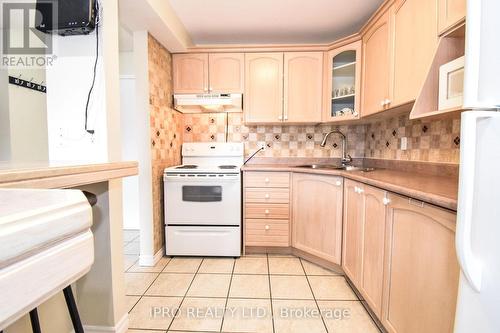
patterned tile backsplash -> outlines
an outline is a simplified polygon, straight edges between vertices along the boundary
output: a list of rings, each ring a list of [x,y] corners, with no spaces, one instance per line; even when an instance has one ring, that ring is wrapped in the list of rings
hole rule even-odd
[[[460,119],[458,115],[448,119],[431,121],[421,120],[409,120],[407,115],[398,116],[361,125],[328,125],[306,126],[287,125],[279,126],[244,126],[242,113],[229,113],[227,117],[228,124],[227,141],[232,142],[244,142],[247,155],[258,149],[261,143],[266,145],[266,150],[258,155],[262,157],[308,157],[312,158],[341,157],[341,138],[337,135],[332,135],[324,149],[320,147],[323,135],[334,129],[338,129],[347,136],[347,151],[352,157],[432,162],[459,163]],[[184,114],[183,142],[203,141],[208,142],[212,141],[225,142],[226,114]],[[407,137],[407,150],[400,150],[402,137]]]
[[[161,249],[163,245],[163,220],[163,172],[166,167],[180,164],[181,149],[182,143],[183,124],[182,115],[171,108],[172,104],[172,95],[173,91],[172,78],[171,54],[157,41],[151,36],[149,36],[148,43],[148,61],[150,101],[150,123],[152,170],[153,210],[153,223],[154,245],[155,253]]]

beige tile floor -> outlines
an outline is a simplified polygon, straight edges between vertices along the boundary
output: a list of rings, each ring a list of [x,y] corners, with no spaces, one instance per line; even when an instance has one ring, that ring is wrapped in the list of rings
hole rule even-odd
[[[290,256],[254,255],[237,259],[217,258],[186,258],[182,257],[164,258],[154,267],[144,268],[137,265],[137,254],[124,254],[127,262],[125,266],[127,301],[129,310],[130,328],[128,333],[205,332],[221,332],[234,333],[238,332],[279,333],[309,332],[342,333],[379,333],[378,329],[356,296],[342,276],[304,260]],[[137,242],[136,238],[130,237],[124,246]]]

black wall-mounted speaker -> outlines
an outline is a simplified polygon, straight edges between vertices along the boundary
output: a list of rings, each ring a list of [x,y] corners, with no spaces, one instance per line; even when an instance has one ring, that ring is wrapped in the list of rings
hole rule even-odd
[[[36,29],[48,34],[52,33],[62,35],[75,35],[88,34],[95,29],[97,12],[96,0],[37,0],[36,6],[37,12],[35,22]]]

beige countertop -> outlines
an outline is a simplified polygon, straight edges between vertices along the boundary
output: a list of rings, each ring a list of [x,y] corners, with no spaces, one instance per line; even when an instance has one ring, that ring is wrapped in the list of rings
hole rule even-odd
[[[77,162],[44,162],[20,163],[0,162],[0,188],[68,188],[88,184],[107,181],[113,179],[136,175],[138,174],[138,162],[107,162],[99,163]]]
[[[300,168],[288,165],[272,164],[251,164],[243,167],[242,171],[284,171],[302,173],[309,173],[341,176],[350,179],[357,181],[426,202],[445,208],[453,210],[457,210],[458,184],[458,180],[456,177],[442,176],[435,176],[397,170],[385,169],[378,169],[369,172],[361,171],[351,171],[320,169],[310,169]]]

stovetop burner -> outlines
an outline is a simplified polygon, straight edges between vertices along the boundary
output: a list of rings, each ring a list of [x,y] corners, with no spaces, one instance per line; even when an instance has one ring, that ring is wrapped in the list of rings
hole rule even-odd
[[[199,167],[196,165],[184,165],[176,167],[176,169],[196,169]]]
[[[238,167],[234,165],[221,165],[217,167],[219,167],[219,169],[235,169]]]

